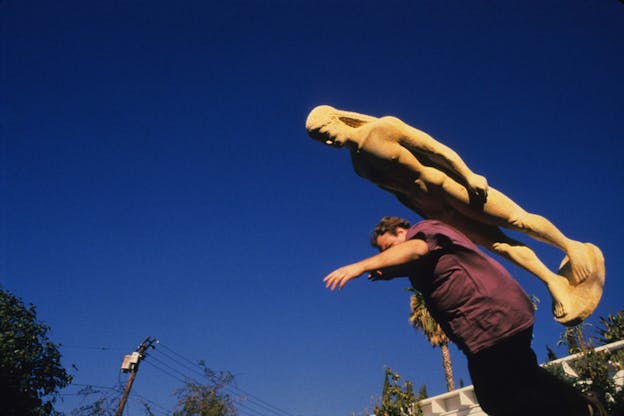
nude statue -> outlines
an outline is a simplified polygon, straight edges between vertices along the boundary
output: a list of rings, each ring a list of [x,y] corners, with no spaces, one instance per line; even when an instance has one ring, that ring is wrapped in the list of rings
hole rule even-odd
[[[357,113],[340,110],[324,105],[313,109],[307,118],[306,128],[312,138],[333,147],[349,148],[355,172],[396,196],[400,202],[424,218],[440,220],[460,230],[476,243],[504,257],[532,273],[545,283],[553,299],[553,314],[556,320],[566,325],[575,325],[590,315],[598,304],[604,283],[604,260],[598,246],[570,239],[544,217],[526,211],[500,191],[488,186],[486,178],[471,171],[457,153],[425,133],[408,125],[397,118],[389,116],[378,118]],[[499,227],[520,231],[540,241],[548,243],[562,250],[566,255],[557,274],[549,270],[528,246],[507,236]]]

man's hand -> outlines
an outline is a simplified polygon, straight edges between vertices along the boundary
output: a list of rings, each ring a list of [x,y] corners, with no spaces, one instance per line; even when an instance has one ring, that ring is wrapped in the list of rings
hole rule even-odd
[[[337,288],[341,289],[345,286],[347,282],[359,276],[365,272],[364,268],[359,263],[356,263],[339,268],[328,275],[322,280],[325,282],[327,288],[333,291]]]
[[[382,269],[374,270],[368,273],[368,279],[372,281],[389,280],[399,277],[405,277],[409,275],[409,267],[410,263],[400,265],[387,267]]]
[[[378,254],[355,263],[339,268],[328,275],[323,279],[327,288],[333,291],[337,288],[341,289],[351,280],[361,275],[366,272],[369,272],[369,279],[373,280],[386,279],[402,276],[407,276],[409,272],[410,263],[418,261],[429,252],[429,248],[425,241],[418,239],[412,239],[392,246]]]
[[[368,275],[368,279],[372,281],[384,280],[388,280],[384,277],[382,270],[377,270],[370,272]]]

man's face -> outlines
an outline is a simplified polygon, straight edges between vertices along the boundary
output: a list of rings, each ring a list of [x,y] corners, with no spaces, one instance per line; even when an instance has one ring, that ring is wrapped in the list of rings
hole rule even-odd
[[[406,238],[407,229],[401,228],[396,228],[396,234],[389,232],[384,233],[377,237],[377,244],[380,248],[380,251],[384,251],[393,246],[400,243],[404,242]]]

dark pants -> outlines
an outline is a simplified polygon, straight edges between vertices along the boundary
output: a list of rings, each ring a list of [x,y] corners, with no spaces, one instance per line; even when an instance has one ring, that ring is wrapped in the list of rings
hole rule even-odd
[[[534,352],[531,348],[532,327],[505,340],[497,345],[467,356],[469,370],[477,399],[482,409],[490,415],[499,416],[541,416],[565,415],[570,416],[588,416],[588,406],[583,396],[571,386],[548,372],[539,366]]]

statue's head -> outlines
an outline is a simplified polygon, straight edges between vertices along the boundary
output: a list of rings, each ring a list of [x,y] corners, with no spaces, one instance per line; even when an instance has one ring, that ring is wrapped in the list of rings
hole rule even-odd
[[[329,146],[336,147],[342,147],[348,141],[356,141],[357,139],[353,133],[356,128],[376,119],[373,117],[367,116],[356,113],[338,110],[328,105],[321,105],[314,108],[309,114],[306,121],[306,128],[310,137]]]
[[[309,114],[306,121],[306,128],[310,137],[329,146],[336,147],[341,147],[345,144],[343,138],[336,130],[336,124],[335,115],[336,111],[333,107],[326,105],[321,105],[314,108]]]

